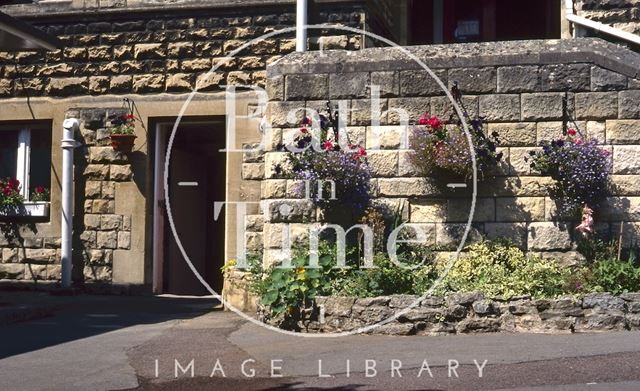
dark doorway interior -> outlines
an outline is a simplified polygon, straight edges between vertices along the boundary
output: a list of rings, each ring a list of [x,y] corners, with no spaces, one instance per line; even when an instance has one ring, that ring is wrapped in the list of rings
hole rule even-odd
[[[223,277],[220,269],[223,265],[225,257],[224,215],[214,221],[214,201],[225,201],[226,154],[218,151],[225,148],[225,138],[224,123],[187,124],[181,125],[175,137],[171,152],[171,159],[169,171],[169,191],[173,220],[182,245],[194,266],[211,287],[218,293],[222,291]],[[206,295],[210,294],[191,271],[180,250],[167,221],[165,236],[165,251],[163,272],[165,293],[184,295]]]
[[[412,0],[410,6],[410,41],[412,45],[442,43],[497,41],[560,38],[560,20],[561,0],[518,1],[510,0]]]

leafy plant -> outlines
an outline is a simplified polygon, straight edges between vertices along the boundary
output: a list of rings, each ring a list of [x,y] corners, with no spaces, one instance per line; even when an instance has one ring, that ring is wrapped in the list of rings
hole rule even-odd
[[[609,259],[600,260],[591,265],[580,270],[571,281],[567,288],[577,293],[596,292],[609,292],[616,295],[626,292],[635,292],[640,290],[640,268],[635,260],[629,259],[620,261],[614,258],[607,258]]]
[[[124,135],[135,135],[135,118],[133,114],[129,113],[129,114],[124,115],[111,119],[111,123],[112,127],[110,128],[111,134]]]
[[[430,264],[416,269],[400,267],[392,262],[385,253],[377,253],[374,258],[374,268],[368,269],[352,269],[339,272],[332,284],[332,294],[342,296],[371,297],[396,294],[421,294],[428,289],[436,278],[435,270]],[[408,264],[414,263],[418,258],[405,258],[406,253],[399,256],[399,261]]]
[[[414,130],[410,145],[412,151],[409,156],[411,162],[423,176],[458,176],[467,179],[472,176],[472,156],[468,140],[463,128],[461,119],[445,122],[438,117],[425,114],[420,119],[418,125]],[[471,119],[465,111],[465,116],[471,126],[470,133],[476,160],[476,165],[481,178],[485,175],[486,171],[497,164],[503,157],[502,152],[497,152],[498,135],[495,131],[490,135],[486,135],[484,131],[484,124],[482,118],[478,117]]]
[[[50,193],[49,189],[46,188],[40,185],[39,184],[31,193],[31,201],[36,202],[45,202],[50,201]]]
[[[0,208],[5,207],[14,207],[22,205],[24,201],[24,199],[20,193],[21,188],[20,181],[13,177],[9,178],[0,179]]]
[[[620,242],[614,240],[608,242],[596,239],[597,240],[586,240],[579,242],[578,249],[585,257],[589,263],[586,267],[581,268],[571,279],[566,289],[575,292],[609,292],[615,294],[640,290],[640,264],[636,248],[632,248],[621,251]]]
[[[547,297],[562,294],[567,280],[568,271],[562,269],[556,262],[535,256],[527,257],[522,250],[505,242],[497,241],[493,242],[485,241],[468,246],[466,253],[456,262],[437,289],[439,293],[443,294],[454,292],[483,291],[486,295],[510,297],[527,294],[536,297]],[[439,265],[440,269],[444,269],[444,265]]]
[[[531,160],[530,166],[545,175],[551,176],[555,182],[551,195],[556,200],[560,212],[569,215],[577,215],[586,204],[592,209],[596,209],[609,193],[609,178],[610,166],[608,156],[608,150],[600,148],[593,139],[583,139],[575,129],[568,129],[566,137],[562,136],[555,140],[541,142],[542,151],[530,151],[527,160]]]
[[[274,265],[266,270],[260,270],[260,266],[253,270],[254,277],[251,281],[251,290],[259,296],[261,304],[267,309],[271,316],[284,314],[285,318],[295,316],[300,308],[306,308],[312,299],[319,295],[329,293],[331,280],[335,274],[333,267],[337,264],[336,253],[328,243],[322,242],[319,248],[319,268],[309,268],[309,254],[301,249],[293,249],[293,255],[290,268],[278,267],[279,265]]]

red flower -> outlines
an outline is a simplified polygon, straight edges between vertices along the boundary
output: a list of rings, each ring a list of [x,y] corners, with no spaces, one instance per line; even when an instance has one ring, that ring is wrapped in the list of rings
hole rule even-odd
[[[133,120],[134,118],[133,114],[127,114],[126,117],[127,120]]]
[[[428,124],[431,128],[435,129],[440,127],[442,122],[441,121],[438,117],[434,116],[433,116],[427,120],[427,126]]]
[[[311,125],[312,123],[312,119],[310,117],[304,116],[306,117],[303,117],[302,121],[302,125]]]
[[[575,136],[577,133],[575,129],[571,128],[572,129],[568,129],[567,133],[572,136]]]
[[[366,150],[360,146],[358,146],[356,151],[353,157],[354,157],[355,160],[361,159],[359,158],[366,156],[367,154]]]
[[[7,196],[9,196],[11,194],[12,190],[10,187],[6,187],[4,190],[4,194]]]
[[[428,125],[428,115],[426,112],[424,115],[420,117],[418,124],[421,125]]]
[[[332,150],[334,145],[333,146],[333,142],[330,140],[328,140],[323,143],[323,148],[328,150]]]
[[[18,190],[18,189],[20,185],[20,181],[13,177],[10,179],[8,184],[9,188],[13,189]]]
[[[38,194],[42,194],[44,191],[44,190],[43,186],[39,185],[38,187],[37,185],[36,191]]]
[[[304,134],[305,134],[309,131],[307,129],[303,127],[303,128],[300,129],[300,132]]]

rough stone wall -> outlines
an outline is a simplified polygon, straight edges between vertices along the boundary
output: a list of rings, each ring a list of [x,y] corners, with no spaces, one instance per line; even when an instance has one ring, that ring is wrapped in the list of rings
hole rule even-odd
[[[21,280],[59,280],[61,271],[60,260],[60,249],[61,245],[59,237],[44,237],[27,228],[21,230],[21,240],[9,240],[0,233],[0,279]]]
[[[484,332],[514,332],[541,333],[640,330],[640,293],[626,293],[618,297],[605,293],[589,294],[582,298],[565,296],[554,299],[532,299],[526,296],[507,299],[500,297],[489,298],[478,292],[468,293],[457,293],[446,298],[430,297],[421,300],[416,296],[401,295],[370,298],[336,297],[321,297],[316,299],[316,304],[308,320],[300,323],[304,332],[340,332],[353,330],[379,322],[406,308],[419,300],[419,304],[397,319],[372,330],[372,334],[410,335],[414,334],[423,335],[458,334]]]
[[[70,118],[79,118],[81,122],[79,138],[82,144],[76,151],[75,164],[76,174],[75,189],[76,195],[74,219],[74,275],[79,279],[81,273],[83,282],[110,282],[113,270],[113,251],[118,250],[131,250],[132,219],[130,215],[116,214],[116,203],[117,187],[119,183],[134,181],[134,175],[127,154],[115,151],[110,144],[110,131],[106,128],[107,118],[113,115],[123,115],[127,112],[121,108],[116,109],[85,109],[71,110],[65,115]]]
[[[266,64],[295,49],[294,34],[276,36],[258,42],[231,59],[225,58],[231,52],[251,40],[273,30],[295,26],[295,14],[292,7],[282,9],[229,11],[202,11],[185,16],[178,16],[167,13],[154,14],[134,13],[89,22],[91,15],[79,14],[76,18],[47,21],[32,19],[31,23],[61,40],[66,45],[64,49],[46,53],[32,51],[14,52],[0,52],[0,97],[23,96],[44,96],[61,97],[82,95],[171,93],[191,92],[196,84],[201,92],[218,91],[231,84],[251,84],[264,85]],[[322,21],[363,28],[364,18],[362,11],[348,9],[342,12],[321,12]],[[325,48],[343,48],[356,49],[360,47],[360,37],[339,34],[325,42]],[[217,71],[206,77],[211,66],[221,64]]]
[[[598,233],[615,235],[623,222],[625,245],[636,243],[639,229],[640,181],[640,84],[638,72],[639,55],[598,39],[577,39],[561,41],[499,42],[410,48],[411,53],[427,63],[447,86],[458,82],[468,110],[487,118],[489,132],[498,131],[501,141],[499,147],[505,157],[494,177],[479,183],[473,228],[466,243],[485,238],[506,237],[530,252],[540,252],[569,261],[575,256],[574,229],[576,222],[555,212],[555,204],[549,196],[551,179],[532,172],[524,158],[542,140],[561,136],[563,124],[563,99],[568,91],[568,106],[581,131],[596,139],[611,152],[614,193],[595,217]],[[470,211],[471,192],[436,187],[432,179],[419,177],[407,160],[408,150],[400,148],[401,135],[405,130],[398,122],[398,110],[405,110],[414,124],[425,111],[443,117],[451,109],[447,99],[426,71],[395,49],[367,49],[356,53],[336,51],[326,56],[312,59],[313,54],[291,54],[268,68],[268,88],[271,92],[269,114],[274,130],[273,146],[297,130],[299,125],[288,122],[287,111],[297,107],[324,108],[326,100],[344,101],[349,110],[346,129],[352,141],[367,147],[369,162],[373,172],[372,187],[376,202],[394,206],[402,204],[405,219],[422,227],[428,235],[429,243],[443,250],[453,250],[458,244]],[[301,237],[313,222],[322,221],[322,216],[308,200],[294,199],[294,182],[283,178],[272,168],[285,160],[285,153],[271,150],[265,154],[262,196],[267,212],[262,237],[266,263],[270,263],[280,252],[283,224],[290,224],[291,238]],[[381,145],[372,145],[370,84],[379,85],[381,90]],[[278,211],[282,204],[290,205],[291,214],[283,217]]]
[[[574,5],[578,15],[635,34],[640,34],[640,1],[636,0],[577,0]]]
[[[211,10],[198,9],[194,11],[178,9],[173,14],[165,4],[150,11],[109,14],[106,9],[121,6],[115,2],[107,7],[105,2],[79,4],[74,14],[56,15],[60,8],[45,10],[50,5],[38,4],[2,7],[6,11],[59,38],[65,45],[64,49],[45,53],[36,51],[0,52],[0,99],[41,96],[54,97],[174,93],[190,92],[197,85],[200,92],[218,92],[229,84],[251,84],[264,85],[266,65],[295,50],[294,35],[275,37],[259,42],[231,60],[223,60],[229,53],[250,40],[270,31],[295,25],[294,3],[278,7],[228,8]],[[131,245],[131,216],[115,214],[115,190],[118,182],[132,181],[131,167],[126,156],[114,152],[109,145],[104,120],[108,110],[81,109],[69,112],[67,116],[81,118],[81,138],[84,146],[76,154],[76,199],[74,249],[74,280],[111,282],[113,255],[114,250],[128,250]],[[60,280],[60,239],[24,229],[22,245],[10,243],[0,234],[0,279],[21,280]],[[346,5],[321,10],[318,20],[360,28],[364,27],[365,12],[361,8]],[[309,40],[316,47],[321,40],[324,48],[358,49],[362,45],[359,37],[344,35]],[[205,77],[212,64],[225,62],[215,74]]]

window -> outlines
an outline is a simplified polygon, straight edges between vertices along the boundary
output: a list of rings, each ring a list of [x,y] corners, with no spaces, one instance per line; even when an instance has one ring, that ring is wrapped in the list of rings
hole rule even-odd
[[[20,181],[21,187],[21,193],[25,200],[29,200],[31,194],[35,194],[36,189],[40,186],[44,188],[50,188],[51,176],[51,128],[50,123],[24,123],[22,124],[10,124],[0,125],[0,178],[14,177]]]

